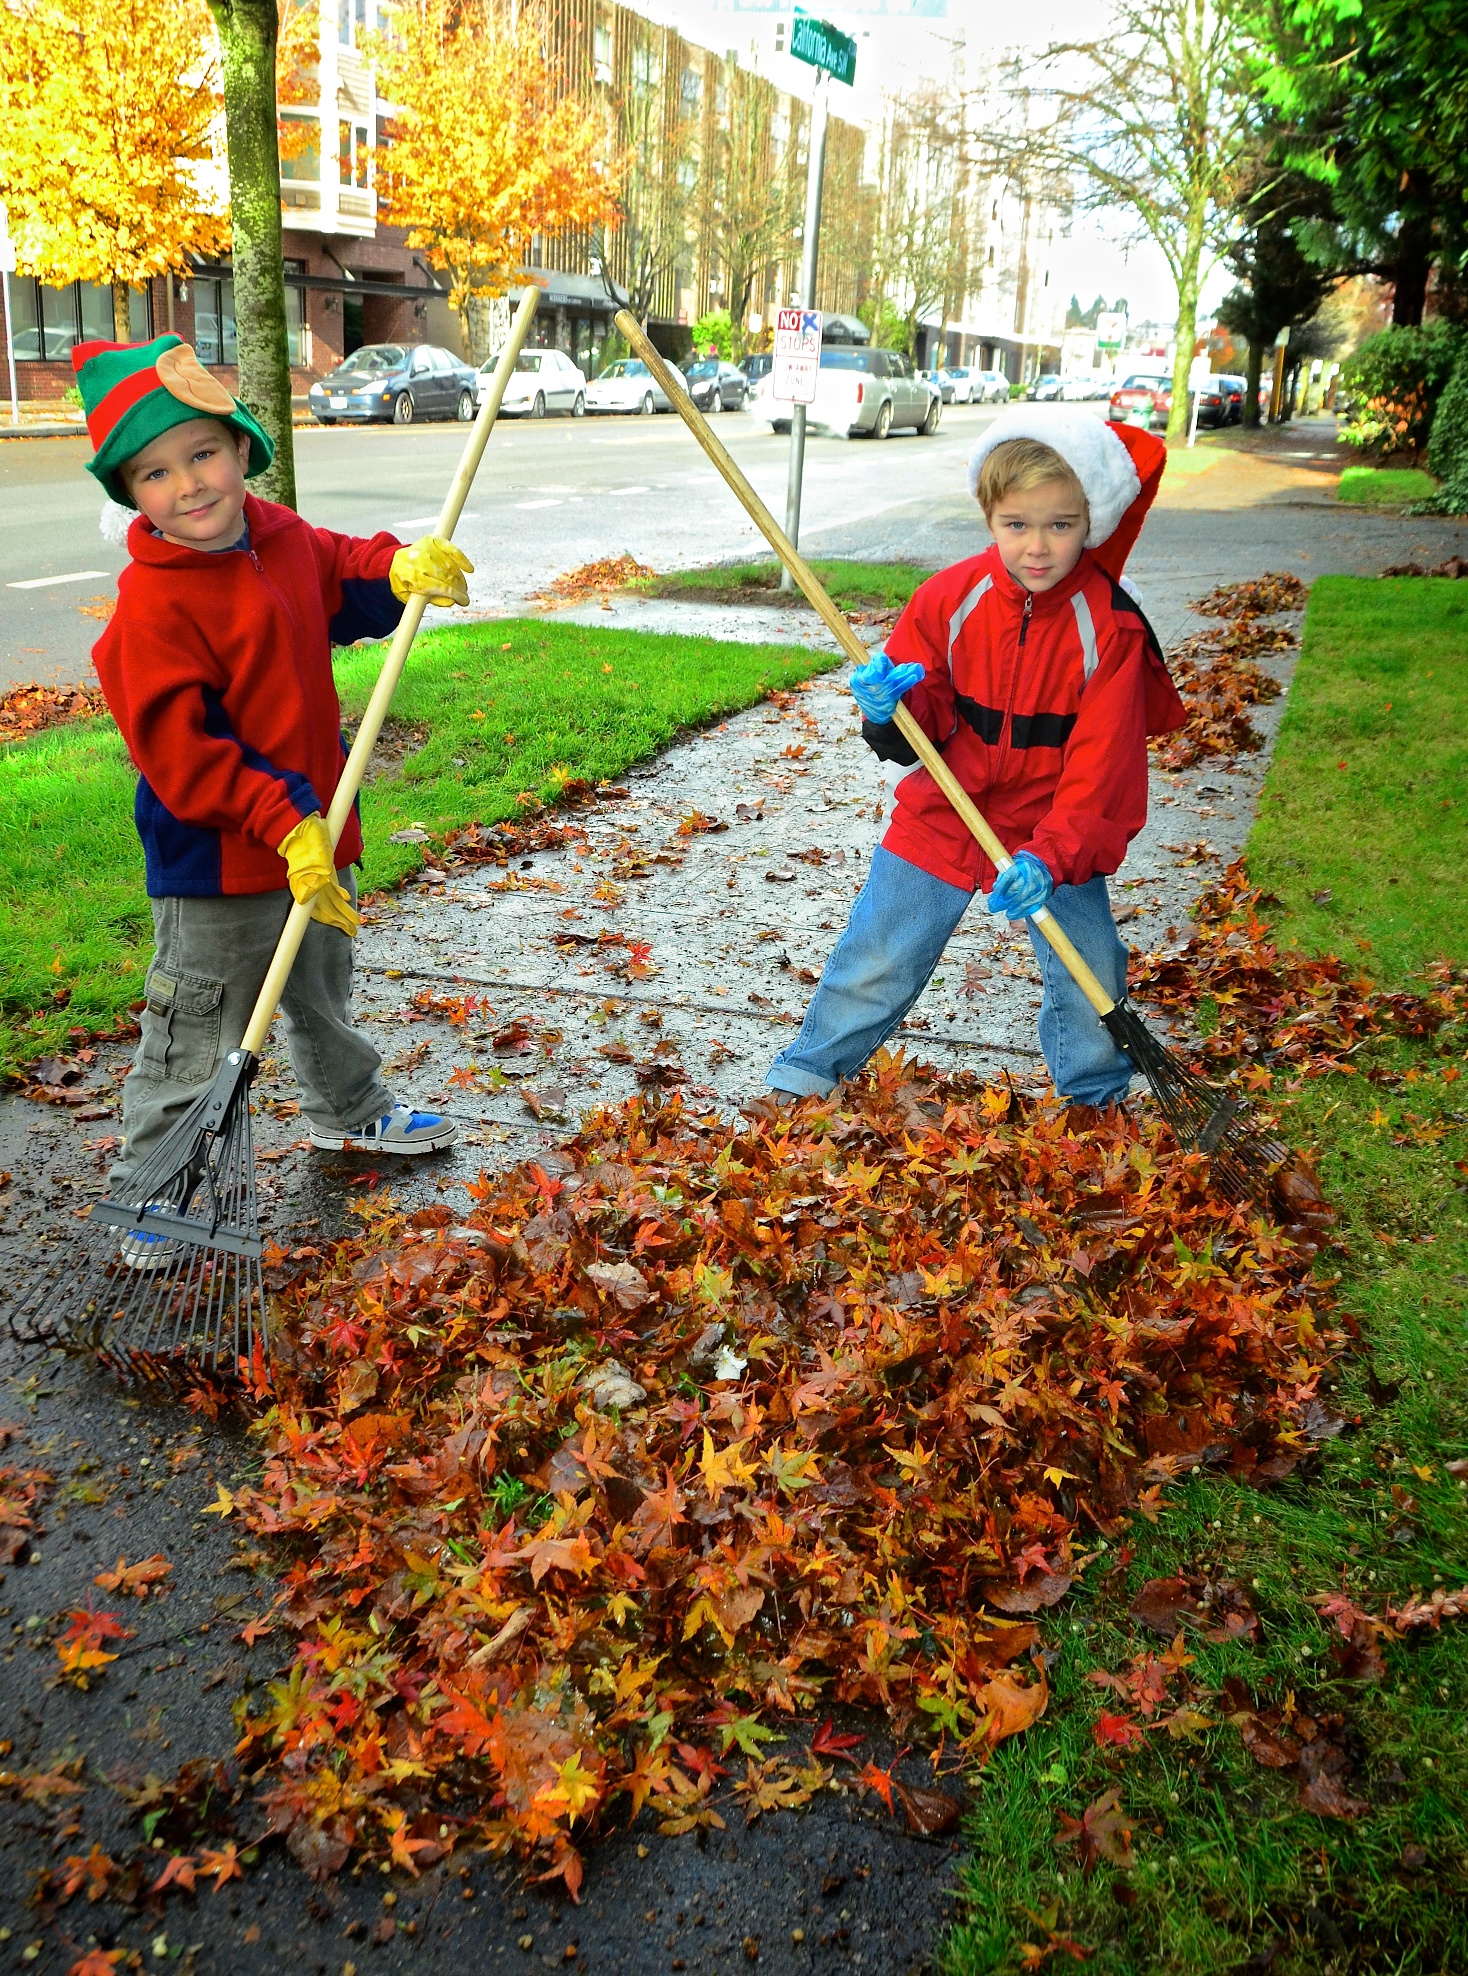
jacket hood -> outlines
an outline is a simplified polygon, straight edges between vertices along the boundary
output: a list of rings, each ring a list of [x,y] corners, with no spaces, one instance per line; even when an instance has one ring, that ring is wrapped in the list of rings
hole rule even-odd
[[[1143,429],[1115,426],[1075,407],[1019,406],[1000,414],[982,435],[968,463],[968,491],[976,499],[981,466],[997,446],[1011,440],[1030,439],[1052,447],[1074,472],[1086,496],[1091,520],[1085,544],[1108,575],[1118,579],[1156,493],[1166,461],[1166,448],[1162,441]]]

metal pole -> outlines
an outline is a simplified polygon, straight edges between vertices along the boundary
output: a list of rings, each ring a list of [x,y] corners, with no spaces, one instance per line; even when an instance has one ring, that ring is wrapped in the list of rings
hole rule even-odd
[[[799,301],[802,307],[814,308],[816,288],[818,240],[821,213],[823,172],[827,130],[828,73],[822,69],[818,74],[812,109]],[[790,541],[798,546],[807,419],[805,405],[799,402],[793,407],[790,438],[785,529]],[[788,568],[782,568],[779,590],[792,594],[795,587]]]
[[[7,266],[0,274],[0,281],[3,285],[3,302],[6,321],[6,347],[11,407],[10,424],[18,427],[20,423],[17,379],[14,348],[12,303],[9,271]]]

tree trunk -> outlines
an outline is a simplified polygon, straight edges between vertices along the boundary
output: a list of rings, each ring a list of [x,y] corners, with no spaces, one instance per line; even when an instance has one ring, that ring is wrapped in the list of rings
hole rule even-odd
[[[1425,215],[1406,220],[1398,233],[1392,320],[1395,325],[1417,326],[1422,323],[1434,248],[1431,221]]]
[[[276,110],[277,0],[209,0],[221,38],[231,204],[235,306],[238,347],[239,396],[264,427],[275,444],[274,464],[254,485],[264,498],[295,507],[295,486]]]
[[[114,341],[127,344],[130,340],[130,322],[129,287],[127,283],[114,281],[112,287],[113,329]]]
[[[1169,445],[1186,439],[1189,420],[1188,380],[1196,338],[1199,263],[1201,258],[1201,227],[1197,241],[1189,241],[1178,286],[1178,307],[1171,409],[1168,418],[1165,437]]]
[[[1259,391],[1262,378],[1264,346],[1258,339],[1251,338],[1248,343],[1246,365],[1246,389],[1242,412],[1242,424],[1246,427],[1256,428],[1260,427]]]

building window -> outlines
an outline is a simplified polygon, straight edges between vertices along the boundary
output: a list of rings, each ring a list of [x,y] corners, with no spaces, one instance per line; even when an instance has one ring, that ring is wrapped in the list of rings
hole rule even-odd
[[[193,277],[194,347],[201,362],[209,366],[234,365],[238,360],[238,352],[233,278],[227,273],[208,273]],[[308,362],[304,288],[288,282],[285,289],[285,309],[289,363],[299,368]],[[306,275],[305,260],[286,258],[283,269],[287,277]]]
[[[286,129],[280,147],[280,176],[284,181],[320,183],[320,125],[314,117],[287,116],[284,120]]]
[[[234,365],[238,358],[232,277],[203,276],[195,278],[193,285],[194,313],[194,346],[199,360],[206,365]]]
[[[358,46],[369,28],[367,0],[338,0],[338,36],[340,45],[346,47]]]
[[[45,286],[32,277],[12,277],[10,285],[14,350],[17,361],[66,362],[75,343],[114,340],[113,292],[107,285],[77,282],[59,288]],[[152,333],[147,291],[129,291],[129,331],[131,340],[146,341]]]
[[[682,70],[680,90],[683,114],[690,117],[698,114],[701,98],[701,79],[697,71],[690,67]]]
[[[633,81],[638,88],[649,91],[656,88],[659,81],[659,63],[655,51],[644,43],[636,47],[633,54]]]
[[[595,79],[599,82],[609,82],[612,78],[612,61],[613,45],[611,24],[604,20],[599,20],[594,27],[593,52]]]
[[[369,182],[369,157],[368,132],[365,126],[342,121],[339,126],[338,165],[340,186],[367,189]]]

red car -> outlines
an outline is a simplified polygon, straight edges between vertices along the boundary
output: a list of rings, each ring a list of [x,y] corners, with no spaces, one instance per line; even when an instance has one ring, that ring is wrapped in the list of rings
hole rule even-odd
[[[1160,372],[1139,372],[1132,374],[1112,393],[1108,408],[1108,419],[1112,422],[1135,425],[1149,428],[1159,412],[1165,421],[1171,409],[1172,396],[1170,376]]]

